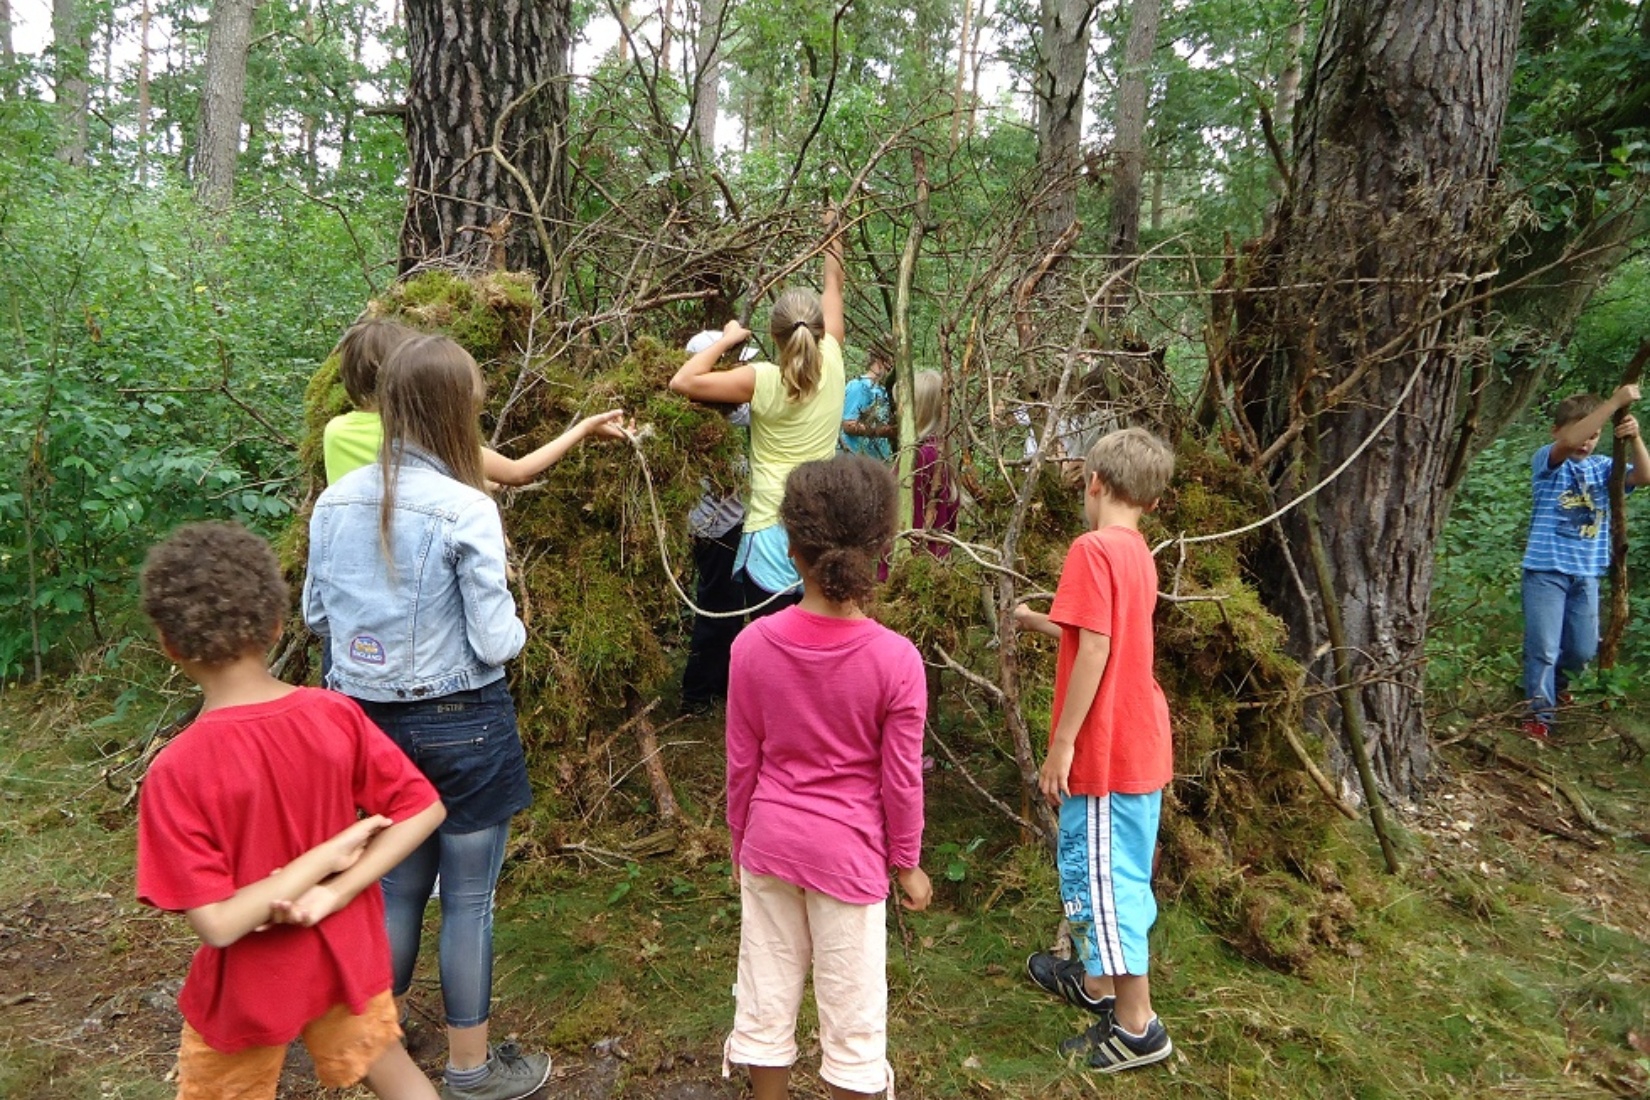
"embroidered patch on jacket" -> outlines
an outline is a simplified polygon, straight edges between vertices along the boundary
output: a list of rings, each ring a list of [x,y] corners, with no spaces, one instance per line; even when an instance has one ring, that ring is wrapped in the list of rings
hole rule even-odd
[[[380,641],[369,635],[359,635],[350,640],[349,655],[353,661],[376,665],[384,665],[386,661],[385,649]]]

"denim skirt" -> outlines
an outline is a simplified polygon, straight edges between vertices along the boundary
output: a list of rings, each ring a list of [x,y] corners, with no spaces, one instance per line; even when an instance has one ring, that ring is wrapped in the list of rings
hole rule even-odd
[[[440,830],[456,835],[496,826],[531,804],[531,790],[512,697],[503,678],[483,687],[414,702],[377,702],[357,700],[365,712],[401,749],[436,789],[448,813]]]

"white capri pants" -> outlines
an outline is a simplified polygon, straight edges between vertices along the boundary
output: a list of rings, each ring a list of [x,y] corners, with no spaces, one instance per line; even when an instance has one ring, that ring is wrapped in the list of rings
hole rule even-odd
[[[797,1061],[796,1023],[808,973],[812,968],[822,1051],[821,1077],[831,1085],[856,1092],[877,1093],[886,1089],[893,1100],[892,1071],[887,1059],[886,902],[851,904],[770,876],[741,871],[741,933],[734,1028],[724,1047],[724,1076],[730,1062],[759,1067],[789,1067]]]

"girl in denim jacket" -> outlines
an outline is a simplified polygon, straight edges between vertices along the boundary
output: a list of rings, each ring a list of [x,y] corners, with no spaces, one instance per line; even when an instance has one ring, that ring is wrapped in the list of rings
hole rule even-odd
[[[423,336],[400,346],[385,365],[379,384],[384,440],[378,463],[347,473],[318,497],[311,520],[304,618],[331,650],[327,685],[354,698],[433,783],[448,811],[443,827],[382,880],[397,999],[403,1006],[416,963],[425,906],[440,875],[440,974],[450,1046],[442,1096],[451,1100],[517,1100],[537,1090],[549,1077],[548,1055],[524,1055],[510,1043],[491,1050],[486,1040],[491,988],[493,896],[505,851],[510,818],[532,801],[526,765],[503,667],[523,646],[526,634],[506,581],[506,550],[500,514],[484,488],[478,427],[483,385],[475,362],[460,346],[445,337]]]

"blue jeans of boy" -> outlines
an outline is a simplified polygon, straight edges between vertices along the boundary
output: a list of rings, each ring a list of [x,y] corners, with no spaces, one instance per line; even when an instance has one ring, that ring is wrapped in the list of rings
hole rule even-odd
[[[1581,670],[1597,654],[1599,639],[1598,578],[1566,575],[1558,572],[1524,570],[1521,594],[1525,621],[1523,686],[1533,717],[1549,725],[1554,723],[1556,698],[1567,686],[1570,675]]]

